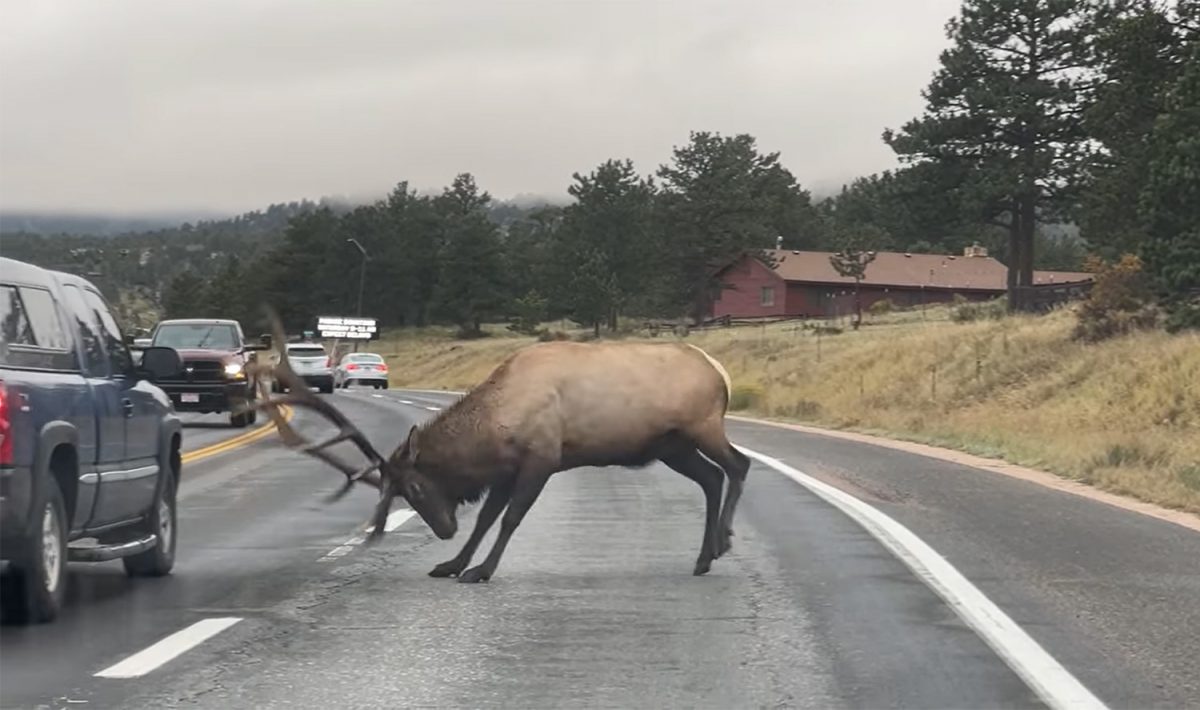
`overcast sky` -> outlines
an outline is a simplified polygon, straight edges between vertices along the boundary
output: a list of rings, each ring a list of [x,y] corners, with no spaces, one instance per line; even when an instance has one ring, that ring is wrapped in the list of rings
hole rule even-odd
[[[753,134],[762,150],[775,150],[804,186],[822,192],[854,176],[892,167],[896,161],[879,134],[921,112],[921,94],[945,45],[944,24],[958,9],[958,0],[601,1],[379,2],[340,0],[275,2],[248,0],[66,2],[3,0],[0,15],[0,208],[128,213],[207,209],[232,213],[305,197],[380,195],[405,178],[416,189],[438,189],[465,170],[498,199],[520,194],[563,195],[573,171],[586,172],[608,157],[631,158],[643,174],[651,171],[695,130]]]

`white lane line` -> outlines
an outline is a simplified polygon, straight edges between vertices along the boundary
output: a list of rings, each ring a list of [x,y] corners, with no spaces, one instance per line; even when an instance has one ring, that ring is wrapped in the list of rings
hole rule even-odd
[[[431,406],[427,405],[423,407],[430,411],[441,411],[442,408],[438,406]]]
[[[402,524],[414,515],[416,511],[409,509],[398,509],[390,513],[385,521],[384,532],[391,532],[395,530]],[[374,526],[372,525],[367,528],[368,533],[374,530]]]
[[[809,476],[775,458],[738,446],[742,452],[794,480],[856,521],[913,571],[915,575],[944,600],[1006,663],[1050,708],[1090,708],[1105,709],[1105,705],[945,559],[908,529],[878,509],[830,485]]]
[[[191,649],[220,632],[241,621],[242,617],[221,617],[201,620],[164,638],[152,645],[103,670],[96,673],[94,677],[115,678],[132,678],[144,675]]]
[[[365,540],[367,535],[374,530],[374,525],[369,525],[360,533],[356,534],[345,542],[337,546],[321,557],[318,561],[330,561],[343,557],[353,551],[355,547],[362,544]],[[390,513],[385,521],[384,532],[392,532],[416,513],[410,509],[398,509]]]
[[[413,405],[414,403],[410,400],[400,399],[399,402],[403,404],[409,405]]]
[[[372,394],[371,396],[374,398],[382,399],[384,398],[383,395],[377,394]]]

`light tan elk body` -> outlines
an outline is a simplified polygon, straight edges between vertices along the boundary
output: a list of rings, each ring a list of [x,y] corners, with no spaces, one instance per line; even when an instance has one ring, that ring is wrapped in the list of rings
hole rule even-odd
[[[693,574],[706,574],[712,561],[729,550],[733,517],[749,467],[749,460],[725,437],[724,418],[731,390],[725,369],[698,348],[684,344],[550,342],[531,346],[503,361],[483,383],[428,422],[411,428],[406,438],[386,460],[328,400],[314,396],[291,371],[283,354],[274,373],[291,392],[256,404],[270,414],[287,443],[338,467],[349,478],[339,497],[357,480],[380,488],[371,540],[380,536],[394,495],[402,495],[440,539],[449,539],[457,532],[456,507],[487,494],[470,537],[456,557],[433,568],[430,576],[457,576],[462,583],[491,578],[512,535],[552,474],[571,468],[617,466],[640,468],[659,460],[700,485],[705,495],[706,513],[703,540]],[[310,445],[299,437],[278,413],[279,403],[310,407],[338,424],[342,432],[324,443]],[[359,470],[342,462],[323,449],[345,439],[355,442],[371,462]],[[499,535],[486,559],[475,568],[466,569],[483,536],[503,511]],[[727,476],[730,484],[722,507],[722,487]]]

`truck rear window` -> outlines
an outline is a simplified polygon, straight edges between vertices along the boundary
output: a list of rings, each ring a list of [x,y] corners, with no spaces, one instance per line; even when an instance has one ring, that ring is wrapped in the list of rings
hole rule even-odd
[[[44,289],[22,286],[2,285],[0,289],[0,364],[15,367],[62,370],[72,370],[77,368],[74,353],[69,350],[69,343],[59,312],[49,291]],[[12,350],[10,346],[18,346],[17,350]]]
[[[0,290],[0,353],[6,353],[9,345],[15,344],[19,345],[36,346],[36,342],[28,316],[16,288],[12,286],[2,286]]]
[[[319,357],[327,355],[322,347],[290,347],[288,351],[289,356],[312,357]]]

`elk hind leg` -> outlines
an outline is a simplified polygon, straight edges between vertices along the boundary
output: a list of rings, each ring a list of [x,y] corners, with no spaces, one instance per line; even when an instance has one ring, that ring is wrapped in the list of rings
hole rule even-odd
[[[429,572],[429,576],[436,577],[457,576],[463,572],[482,539],[510,500],[512,491],[511,480],[490,488],[484,503],[476,519],[475,525],[470,536],[456,557],[440,564]]]
[[[511,537],[527,512],[539,496],[553,470],[527,469],[520,472],[513,484],[511,498],[502,518],[498,536],[484,562],[459,574],[458,582],[475,583],[488,580],[494,573],[501,557]]]
[[[721,432],[719,437],[710,437],[699,445],[703,454],[717,463],[724,471],[730,485],[720,512],[720,532],[717,550],[717,558],[731,550],[732,524],[734,514],[743,490],[750,466],[750,459],[735,448]],[[706,443],[709,441],[719,442],[714,444]]]
[[[722,471],[703,457],[697,449],[689,447],[661,458],[666,465],[699,484],[704,491],[706,508],[704,535],[699,555],[694,570],[694,575],[702,575],[708,572],[711,566],[711,562],[719,556],[719,542],[718,537],[719,513],[724,476]]]

